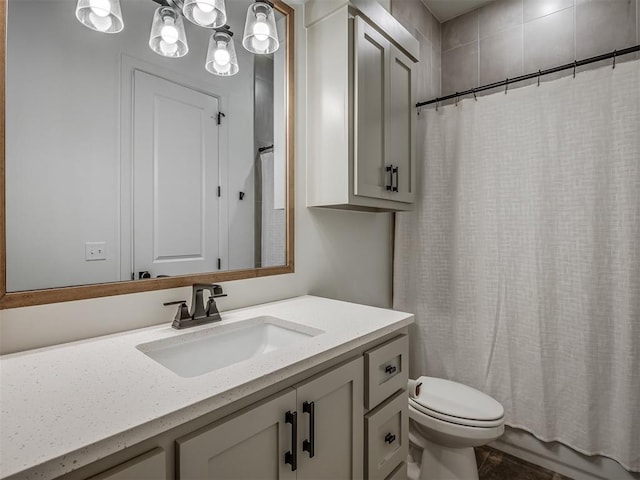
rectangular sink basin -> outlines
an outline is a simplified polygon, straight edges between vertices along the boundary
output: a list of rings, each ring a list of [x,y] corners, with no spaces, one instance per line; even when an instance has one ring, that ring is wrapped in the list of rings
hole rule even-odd
[[[182,377],[194,377],[261,355],[280,349],[292,347],[305,340],[324,332],[320,330],[270,316],[261,316],[230,324],[213,324],[211,328],[138,345],[136,348],[160,364]]]

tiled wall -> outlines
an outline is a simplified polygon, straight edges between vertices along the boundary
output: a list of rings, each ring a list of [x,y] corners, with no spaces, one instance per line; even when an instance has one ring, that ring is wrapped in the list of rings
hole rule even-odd
[[[437,19],[430,13],[420,0],[391,0],[391,14],[420,41],[420,60],[418,74],[418,100],[440,96],[441,66],[441,26]]]
[[[635,45],[640,43],[640,0],[497,0],[492,3],[442,24],[442,95],[445,95],[548,68]],[[633,59],[638,55],[629,55],[617,61]],[[391,3],[404,3],[406,0],[397,0]],[[556,75],[573,74],[568,71]],[[581,69],[591,68],[595,66],[586,66]]]

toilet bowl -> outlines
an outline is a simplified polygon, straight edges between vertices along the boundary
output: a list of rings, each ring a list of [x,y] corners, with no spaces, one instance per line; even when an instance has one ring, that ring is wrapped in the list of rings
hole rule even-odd
[[[501,404],[486,394],[463,384],[433,377],[420,377],[416,382],[422,383],[419,393],[409,397],[409,438],[410,442],[409,475],[410,480],[478,480],[478,474],[473,447],[481,446],[499,438],[504,433],[504,410]]]

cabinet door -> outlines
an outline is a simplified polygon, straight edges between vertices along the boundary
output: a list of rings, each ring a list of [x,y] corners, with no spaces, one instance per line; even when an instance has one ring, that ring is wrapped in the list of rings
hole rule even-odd
[[[386,199],[390,198],[390,192],[386,189],[390,181],[390,173],[386,170],[387,131],[386,127],[389,97],[388,92],[390,79],[389,70],[390,42],[357,15],[354,20],[355,57],[354,80],[354,191],[355,195]]]
[[[292,388],[285,393],[259,405],[243,411],[228,420],[223,420],[178,440],[178,476],[179,480],[192,479],[271,479],[295,479],[296,473],[285,461],[285,454],[292,451],[292,426],[284,422],[287,412],[295,412],[296,404],[296,394]]]
[[[363,359],[361,357],[355,360],[300,385],[297,389],[298,417],[298,479],[363,479]]]
[[[166,478],[166,462],[164,450],[157,448],[153,450],[133,459],[102,473],[90,478],[89,480],[157,480]]]
[[[393,166],[393,182],[391,199],[409,203],[414,201],[415,189],[415,123],[417,114],[415,109],[417,68],[415,63],[394,46],[391,46],[390,65],[390,80],[388,125],[387,162]]]

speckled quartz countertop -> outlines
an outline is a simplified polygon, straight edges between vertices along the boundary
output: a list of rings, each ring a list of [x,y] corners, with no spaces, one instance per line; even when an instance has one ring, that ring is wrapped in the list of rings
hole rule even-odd
[[[168,324],[0,357],[0,479],[20,473],[20,478],[53,478],[102,458],[168,430],[375,340],[410,324],[414,320],[411,314],[309,296],[291,299],[222,313],[222,322],[176,331]],[[295,345],[266,353],[214,371],[190,378],[181,377],[153,360],[136,348],[140,344],[216,328],[228,328],[236,322],[260,316],[271,316],[325,332],[305,339]]]

